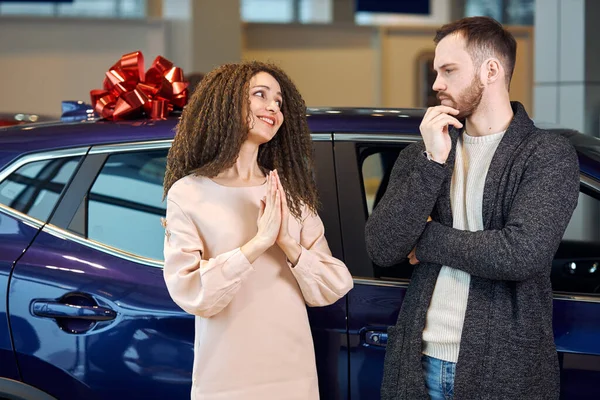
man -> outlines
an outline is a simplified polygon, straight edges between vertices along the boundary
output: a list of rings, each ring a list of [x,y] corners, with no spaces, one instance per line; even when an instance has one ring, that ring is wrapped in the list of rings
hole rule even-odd
[[[559,399],[559,371],[552,327],[551,263],[577,202],[579,186],[579,170],[576,154],[566,139],[536,128],[521,103],[509,101],[509,86],[516,59],[516,40],[497,21],[486,17],[472,17],[445,25],[437,32],[434,68],[438,74],[433,86],[442,105],[428,108],[420,127],[423,142],[411,145],[401,152],[395,164],[387,191],[367,222],[366,241],[368,252],[375,263],[382,266],[395,265],[407,257],[416,266],[395,327],[390,328],[382,389],[382,399],[478,399]]]

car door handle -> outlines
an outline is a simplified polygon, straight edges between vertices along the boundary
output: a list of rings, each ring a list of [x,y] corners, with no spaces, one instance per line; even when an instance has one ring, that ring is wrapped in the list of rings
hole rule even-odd
[[[365,343],[369,345],[383,347],[387,345],[388,336],[387,332],[371,330],[365,331]]]
[[[117,314],[114,310],[106,307],[96,306],[88,306],[67,304],[51,301],[33,301],[32,308],[33,315],[49,318],[59,318],[78,319],[98,321],[106,321],[114,319]]]

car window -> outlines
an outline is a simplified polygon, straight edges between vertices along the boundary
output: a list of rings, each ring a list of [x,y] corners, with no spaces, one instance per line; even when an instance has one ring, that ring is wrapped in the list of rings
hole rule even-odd
[[[365,153],[362,164],[361,169],[363,180],[366,204],[365,204],[368,215],[372,213],[374,207],[381,199],[387,187],[391,171],[398,156],[400,149],[376,149]]]
[[[166,214],[166,203],[162,201],[163,183],[168,149],[157,150],[115,154],[108,157],[106,162],[91,188],[87,197],[87,225],[86,229],[88,238],[136,255],[159,260],[163,260],[163,246],[164,232],[159,219]]]
[[[553,261],[553,268],[551,278],[554,291],[590,295],[600,295],[600,200],[584,193],[580,193],[579,201],[568,228]]]
[[[67,183],[73,175],[79,163],[81,156],[73,157],[56,158],[47,160],[31,162],[19,168],[0,183],[0,203],[45,222],[50,215]]]
[[[390,148],[378,148],[370,147],[364,149],[360,157],[361,163],[360,169],[362,177],[365,213],[370,215],[381,199],[387,188],[392,169],[401,149],[400,147]],[[393,266],[387,267],[381,267],[373,262],[373,278],[397,280],[405,280],[411,277],[414,267],[405,261]]]

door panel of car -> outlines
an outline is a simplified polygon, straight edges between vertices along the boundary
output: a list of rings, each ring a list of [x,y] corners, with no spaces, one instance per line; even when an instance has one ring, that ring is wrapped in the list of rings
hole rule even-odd
[[[379,395],[387,337],[386,328],[395,324],[413,268],[406,263],[383,269],[373,264],[367,256],[364,241],[364,225],[368,216],[385,191],[389,174],[400,149],[410,141],[409,137],[386,140],[374,135],[367,136],[335,134],[335,155],[340,203],[340,217],[343,230],[343,244],[347,264],[355,278],[355,288],[348,296],[351,395],[351,399],[378,399]],[[582,241],[563,240],[553,264],[552,282],[555,293],[554,308],[554,331],[561,369],[561,399],[600,399],[600,340],[600,302],[599,287],[600,240],[595,232],[589,239]],[[587,187],[586,193],[597,193]],[[599,218],[594,213],[591,218]]]
[[[600,183],[582,176],[582,188],[586,192],[581,194],[576,212],[583,213],[587,219],[594,221],[587,229],[579,229],[580,234],[575,238],[565,236],[554,258],[551,279],[555,294],[553,319],[555,340],[558,352],[561,369],[561,399],[600,399],[600,315]]]
[[[29,322],[29,332],[13,329],[18,360],[24,381],[62,399],[189,398],[193,355],[194,319],[173,303],[165,287],[160,260],[154,258],[165,234],[159,222],[165,208],[161,203],[162,185],[167,149],[139,148],[137,152],[123,152],[116,154],[94,154],[87,157],[64,197],[65,203],[58,207],[51,225],[46,226],[16,265],[12,280],[10,299],[11,320],[21,318]],[[73,207],[73,200],[79,196],[79,206]]]
[[[314,344],[319,382],[320,398],[336,400],[348,399],[348,367],[347,300],[346,296],[329,307],[309,307],[308,312]],[[343,260],[342,241],[340,226],[340,220],[337,207],[338,203],[338,194],[336,185],[332,138],[332,134],[312,134],[316,170],[315,174],[317,187],[321,203],[319,214],[324,224],[326,238],[333,255],[338,258]]]
[[[189,397],[193,351],[193,317],[184,313],[173,304],[165,289],[161,269],[122,259],[79,243],[71,237],[49,229],[44,230],[17,265],[13,278],[10,307],[11,319],[18,318],[29,321],[29,334],[14,328],[15,344],[23,379],[26,383],[41,388],[59,399],[81,399],[184,398]]]
[[[38,232],[39,226],[32,225],[24,223],[18,218],[13,217],[7,213],[7,210],[0,208],[0,293],[6,294],[10,290],[9,283],[9,279],[12,269],[13,264],[21,255]],[[8,316],[7,303],[7,296],[3,295],[0,299],[0,377],[16,380],[20,380],[19,374],[13,349]],[[21,319],[15,319],[12,324],[26,326],[26,322]],[[2,393],[2,384],[0,381],[0,393]]]
[[[412,270],[408,263],[388,268],[383,268],[373,264],[366,253],[364,234],[364,225],[370,212],[385,190],[391,168],[400,150],[410,141],[415,140],[410,137],[399,137],[400,141],[383,144],[379,143],[382,137],[371,135],[367,136],[343,134],[335,134],[334,147],[339,196],[339,207],[345,258],[347,264],[354,277],[355,286],[348,296],[348,321],[350,356],[350,398],[354,400],[366,399],[373,400],[379,398],[387,336],[387,327],[395,325]]]
[[[79,151],[56,152],[46,160],[38,160],[34,157],[26,156],[5,167],[0,174],[0,282],[1,294],[15,289],[10,287],[9,280],[14,264],[22,255],[52,212],[66,184],[75,172],[86,149]],[[16,317],[9,320],[7,298],[5,294],[0,300],[0,377],[19,381],[20,376],[13,348],[13,336],[11,336],[10,328],[24,332],[29,332],[30,328],[26,319]],[[7,389],[6,395],[14,390],[14,382],[0,381],[0,398]],[[19,345],[18,336],[14,342]],[[5,384],[11,386],[5,388]]]

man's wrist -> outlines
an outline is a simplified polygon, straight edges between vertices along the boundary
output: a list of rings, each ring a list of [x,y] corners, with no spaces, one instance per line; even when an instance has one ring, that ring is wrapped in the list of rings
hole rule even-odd
[[[440,165],[443,166],[446,164],[446,159],[443,160],[443,161],[438,157],[432,156],[434,155],[430,152],[426,150],[424,152],[423,150],[423,155],[430,161]]]

